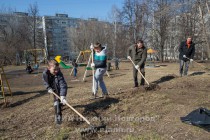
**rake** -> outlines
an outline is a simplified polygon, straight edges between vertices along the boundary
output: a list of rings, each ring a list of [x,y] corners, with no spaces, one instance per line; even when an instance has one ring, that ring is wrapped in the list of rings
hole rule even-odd
[[[83,136],[89,133],[96,133],[96,132],[101,130],[105,130],[106,126],[107,125],[102,124],[104,125],[96,126],[92,125],[88,119],[86,118],[80,113],[69,104],[68,103],[67,101],[65,104],[78,115],[91,127],[83,129],[82,130],[81,132],[80,130],[81,135],[83,135]],[[57,94],[53,92],[53,95],[57,97],[57,98],[61,100],[61,99]]]
[[[154,89],[159,85],[152,83],[154,84],[150,84],[146,79],[145,76],[141,73],[140,69],[137,69],[139,73],[146,82],[148,86],[147,88],[146,86],[146,90],[150,90]],[[132,63],[134,66],[135,68],[135,64],[131,58],[128,58]]]
[[[210,69],[203,65],[195,61],[192,62],[194,62],[198,65],[202,67],[206,70],[210,70]],[[191,59],[187,57],[183,57],[186,58],[189,60]]]

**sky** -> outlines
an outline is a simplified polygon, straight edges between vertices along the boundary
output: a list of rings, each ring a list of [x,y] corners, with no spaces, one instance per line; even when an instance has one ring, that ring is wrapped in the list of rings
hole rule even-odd
[[[109,20],[112,7],[114,5],[119,8],[123,8],[122,7],[124,0],[0,0],[0,7],[1,9],[10,8],[18,12],[27,12],[30,4],[32,4],[37,3],[39,11],[39,15],[42,16],[46,15],[49,16],[54,16],[56,12],[57,13],[68,14],[70,18],[71,17],[78,18],[83,18],[85,19],[93,17],[93,18],[97,18],[100,20]]]

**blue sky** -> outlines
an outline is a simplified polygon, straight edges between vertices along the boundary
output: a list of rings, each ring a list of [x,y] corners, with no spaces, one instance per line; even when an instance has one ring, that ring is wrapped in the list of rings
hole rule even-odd
[[[33,3],[37,2],[39,10],[39,14],[40,16],[47,15],[55,15],[55,13],[61,13],[68,14],[70,18],[71,17],[80,18],[86,18],[84,19],[91,17],[98,18],[104,20],[108,20],[109,16],[108,16],[111,11],[113,5],[114,5],[119,8],[121,8],[123,4],[124,0],[0,0],[0,8],[8,8],[16,9],[16,11],[21,12],[27,12],[30,4],[35,4]]]

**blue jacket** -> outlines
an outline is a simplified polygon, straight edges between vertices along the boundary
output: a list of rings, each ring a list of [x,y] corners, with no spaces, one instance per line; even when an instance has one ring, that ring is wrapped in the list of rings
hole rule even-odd
[[[100,53],[94,52],[94,58],[95,68],[106,68],[107,67],[106,62],[107,62],[106,47],[102,47],[102,49]]]
[[[61,96],[66,96],[67,92],[67,84],[65,80],[61,71],[58,72],[57,75],[52,75],[48,69],[46,69],[45,71],[44,69],[43,75],[43,79],[44,85],[48,91],[49,88],[53,89],[53,91],[57,94]]]

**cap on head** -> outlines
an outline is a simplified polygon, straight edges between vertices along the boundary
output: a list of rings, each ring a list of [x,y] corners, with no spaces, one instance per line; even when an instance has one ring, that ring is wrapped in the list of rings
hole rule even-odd
[[[94,45],[94,48],[102,48],[101,44],[98,42],[97,41]]]

